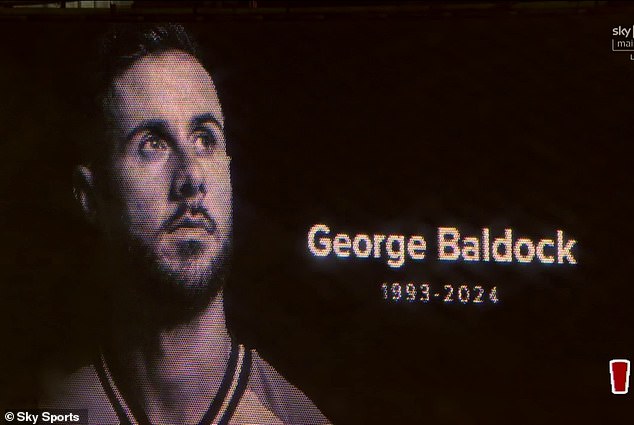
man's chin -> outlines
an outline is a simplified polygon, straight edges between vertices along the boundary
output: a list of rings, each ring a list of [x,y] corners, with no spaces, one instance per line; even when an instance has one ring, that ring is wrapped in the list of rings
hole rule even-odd
[[[224,284],[228,267],[228,260],[230,256],[230,244],[226,243],[221,249],[200,244],[194,241],[173,246],[168,250],[162,249],[154,253],[149,249],[144,249],[140,246],[131,244],[128,250],[128,257],[126,263],[130,266],[129,274],[133,279],[132,285],[142,292],[146,299],[154,299],[159,305],[172,304],[198,305],[207,303],[217,294]]]
[[[166,286],[165,289],[173,291],[175,295],[186,297],[201,297],[208,298],[214,296],[221,287],[225,277],[226,257],[215,258],[210,261],[208,252],[197,252],[198,247],[181,247],[182,251],[174,258],[160,259],[155,266],[158,284]]]
[[[176,265],[172,263],[165,267],[161,267],[160,274],[160,280],[164,283],[166,283],[175,290],[186,294],[201,295],[208,292],[209,288],[220,274],[219,271],[214,268],[197,264],[194,262],[189,261],[183,264]]]

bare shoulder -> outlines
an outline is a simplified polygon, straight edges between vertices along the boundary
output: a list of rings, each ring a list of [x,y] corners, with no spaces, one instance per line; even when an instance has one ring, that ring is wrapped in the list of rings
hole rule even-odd
[[[329,424],[328,420],[305,394],[286,380],[265,360],[254,350],[252,350],[252,368],[248,386],[248,391],[254,393],[255,397],[284,424]]]

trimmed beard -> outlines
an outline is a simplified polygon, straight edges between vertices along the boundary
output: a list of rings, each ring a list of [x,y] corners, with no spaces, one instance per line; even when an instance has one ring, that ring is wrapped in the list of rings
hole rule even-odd
[[[217,257],[204,266],[198,266],[196,270],[175,270],[164,263],[152,249],[136,240],[132,240],[111,244],[110,251],[115,250],[110,257],[116,260],[115,266],[122,274],[122,279],[117,279],[119,286],[116,290],[119,294],[126,295],[128,299],[135,299],[139,301],[142,308],[146,306],[160,314],[168,315],[188,312],[193,313],[203,310],[215,298],[224,286],[229,273],[232,250],[232,237],[228,235]]]

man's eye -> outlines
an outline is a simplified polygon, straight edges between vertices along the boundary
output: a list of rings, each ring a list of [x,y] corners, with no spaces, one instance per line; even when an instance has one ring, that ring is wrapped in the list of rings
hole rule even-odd
[[[196,149],[200,151],[207,152],[213,150],[216,144],[216,140],[212,135],[206,134],[200,134],[194,135],[194,142]]]
[[[140,150],[141,154],[147,157],[151,157],[159,155],[165,151],[167,151],[169,147],[167,142],[163,138],[151,136],[146,138],[141,142],[139,150]]]

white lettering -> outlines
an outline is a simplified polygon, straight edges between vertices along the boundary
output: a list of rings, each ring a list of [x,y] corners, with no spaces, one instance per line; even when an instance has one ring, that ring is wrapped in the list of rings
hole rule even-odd
[[[381,250],[380,246],[381,242],[385,239],[385,235],[377,234],[376,233],[373,237],[374,244],[373,249],[373,257],[376,258],[380,258],[381,254]]]
[[[354,237],[352,248],[355,255],[360,258],[368,258],[371,253],[373,248],[372,243],[368,235],[364,234],[359,234]],[[364,247],[362,251],[361,247],[361,242],[363,242]]]
[[[400,267],[404,264],[405,256],[405,251],[404,236],[400,235],[390,235],[387,240],[386,245],[386,250],[388,255],[390,259],[387,261],[388,265],[394,268]],[[394,251],[394,245],[398,246]]]
[[[438,259],[445,261],[453,261],[458,259],[460,255],[460,249],[458,245],[458,240],[461,238],[458,229],[451,227],[446,228],[444,227],[438,227]]]
[[[462,255],[465,261],[480,261],[479,248],[479,240],[474,237],[466,237],[464,240],[463,250],[462,251]]]
[[[545,246],[550,246],[554,248],[555,245],[553,239],[543,239],[539,241],[536,251],[538,259],[543,263],[550,264],[554,263],[554,256],[550,255],[550,256],[545,254],[544,251]]]
[[[524,238],[520,238],[515,243],[513,252],[518,262],[525,263],[530,263],[534,259],[535,255],[535,248],[533,242],[529,239]],[[522,254],[522,246],[527,246],[527,255]]]
[[[333,250],[338,257],[342,257],[344,258],[349,257],[350,253],[351,243],[350,237],[346,234],[337,234],[334,239],[332,244]]]
[[[331,251],[331,242],[329,238],[323,237],[319,239],[320,246],[319,247],[315,245],[315,238],[318,232],[326,233],[324,234],[329,235],[330,231],[329,227],[323,224],[317,224],[312,226],[308,234],[308,242],[309,250],[313,255],[323,257],[329,255]]]
[[[576,244],[576,240],[572,239],[568,240],[564,246],[563,234],[563,230],[557,230],[557,256],[559,264],[563,264],[566,257],[569,264],[577,264],[576,260],[570,251],[571,251],[572,247]]]
[[[507,263],[515,261],[519,263],[530,263],[536,260],[543,264],[566,264],[578,264],[573,252],[577,241],[573,239],[566,239],[563,230],[556,230],[556,239],[546,238],[536,241],[526,237],[513,240],[513,229],[509,228],[504,229],[504,236],[492,239],[489,228],[482,228],[481,240],[478,236],[461,237],[459,229],[454,227],[437,227],[438,260],[443,261],[487,262],[491,261]],[[333,253],[338,258],[383,258],[389,267],[396,268],[402,267],[408,258],[412,260],[422,260],[426,258],[427,242],[421,234],[408,236],[397,234],[386,235],[361,233],[354,235],[339,233],[331,237],[331,229],[325,224],[316,224],[309,229],[307,240],[309,250],[314,256],[325,257]],[[488,242],[493,239],[492,245]]]
[[[425,257],[426,246],[426,242],[424,238],[420,236],[415,235],[410,238],[407,245],[407,249],[410,257],[414,260],[423,260]]]
[[[505,238],[496,238],[493,243],[492,250],[492,255],[494,260],[498,262],[512,262],[512,229],[505,229]],[[499,250],[500,246],[504,248],[504,252],[500,254]]]

